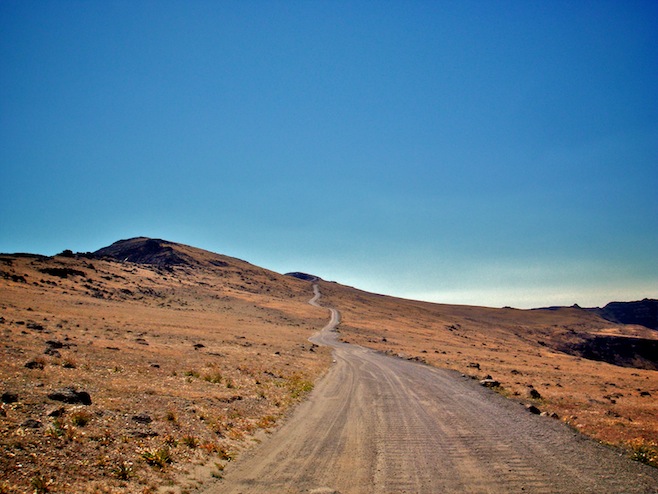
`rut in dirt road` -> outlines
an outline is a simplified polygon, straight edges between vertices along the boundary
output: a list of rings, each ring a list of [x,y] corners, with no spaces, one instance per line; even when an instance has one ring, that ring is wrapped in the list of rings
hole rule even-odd
[[[307,401],[300,405],[288,422],[255,448],[225,470],[225,479],[207,491],[217,493],[321,493],[339,492],[344,494],[379,493],[564,493],[658,493],[658,470],[629,460],[616,451],[589,441],[557,420],[530,414],[522,406],[481,387],[472,380],[456,373],[386,356],[364,348],[339,342],[334,331],[340,320],[339,312],[330,308],[332,320],[310,341],[333,347],[336,363],[317,385]],[[311,305],[317,305],[321,291],[316,283]]]

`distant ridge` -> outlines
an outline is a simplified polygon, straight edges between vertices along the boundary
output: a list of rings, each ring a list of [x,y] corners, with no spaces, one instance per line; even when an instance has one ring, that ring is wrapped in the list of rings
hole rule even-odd
[[[658,330],[658,300],[654,299],[644,299],[640,301],[626,302],[614,302],[608,303],[603,309],[592,309],[604,318],[612,322],[626,324],[638,324],[649,328]]]
[[[565,309],[577,309],[587,311],[595,314],[610,322],[621,324],[628,324],[641,325],[651,329],[658,330],[658,300],[646,298],[640,301],[620,302],[610,302],[602,308],[598,307],[590,308],[582,308],[576,304],[570,307],[562,306],[557,306],[545,307],[532,310],[549,310],[553,311]]]

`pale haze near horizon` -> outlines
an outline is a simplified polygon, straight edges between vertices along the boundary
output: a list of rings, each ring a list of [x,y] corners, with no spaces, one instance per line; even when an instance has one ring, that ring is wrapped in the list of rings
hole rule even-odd
[[[302,271],[374,292],[440,302],[527,308],[554,305],[602,306],[610,301],[658,298],[658,6],[657,2],[51,2],[7,1],[0,3],[0,178],[0,251],[54,254],[65,249],[92,251],[121,239],[139,236],[162,238],[241,258],[277,272]]]

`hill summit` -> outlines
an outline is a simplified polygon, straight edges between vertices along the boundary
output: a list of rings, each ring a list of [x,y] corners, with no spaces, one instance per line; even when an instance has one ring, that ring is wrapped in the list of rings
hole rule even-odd
[[[136,237],[130,239],[120,240],[108,246],[95,251],[93,255],[98,258],[108,257],[113,259],[140,264],[153,265],[162,268],[171,268],[175,266],[186,266],[211,265],[218,267],[225,267],[229,265],[230,258],[197,248],[160,239],[155,239],[144,237]]]

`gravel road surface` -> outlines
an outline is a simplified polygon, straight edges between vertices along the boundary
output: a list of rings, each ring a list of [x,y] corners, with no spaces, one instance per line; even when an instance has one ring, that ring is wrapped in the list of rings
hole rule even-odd
[[[361,347],[337,342],[335,330],[340,316],[336,309],[330,309],[331,321],[310,341],[334,347],[335,365],[283,426],[225,470],[225,478],[210,488],[209,493],[336,493],[349,494],[374,493],[658,493],[658,470],[630,460],[617,451],[598,444],[573,431],[558,420],[531,414],[519,403],[504,398],[457,373],[387,356]],[[320,293],[314,284],[315,295],[310,303],[317,306]]]

